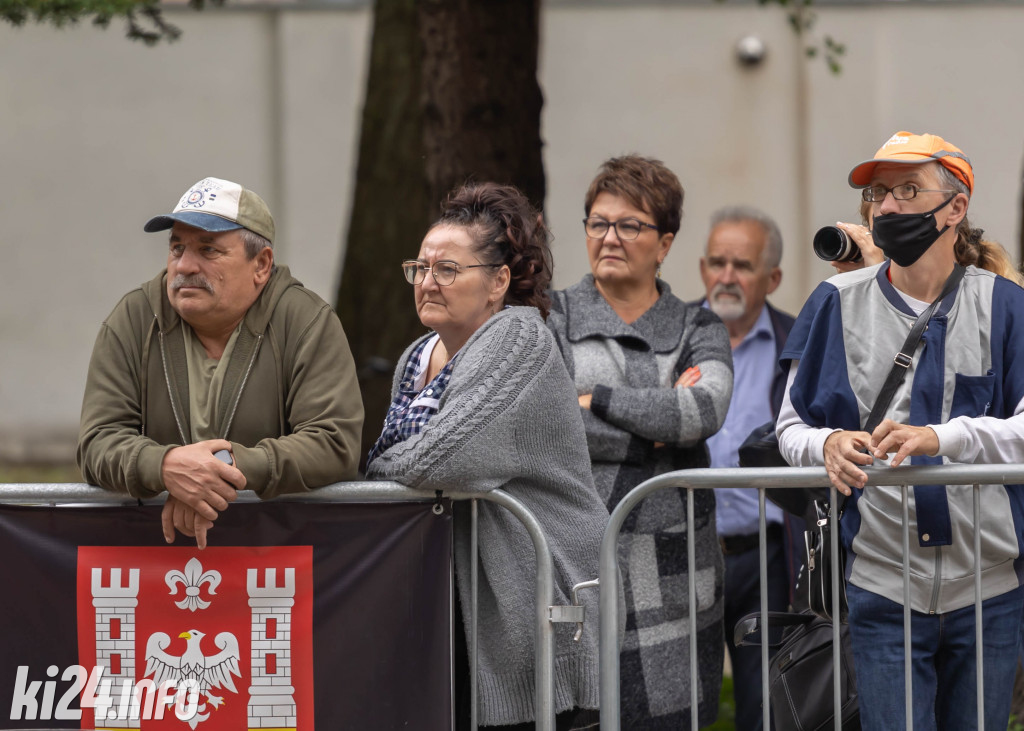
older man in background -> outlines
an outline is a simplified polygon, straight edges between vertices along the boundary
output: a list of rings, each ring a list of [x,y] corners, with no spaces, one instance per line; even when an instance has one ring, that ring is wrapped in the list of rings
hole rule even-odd
[[[768,215],[752,207],[737,206],[720,209],[711,218],[711,228],[700,268],[706,291],[705,305],[721,318],[729,333],[734,365],[734,388],[723,428],[708,440],[712,467],[738,467],[738,448],[753,429],[771,420],[781,404],[786,377],[776,363],[794,319],[768,304],[765,298],[777,289],[781,280],[782,237],[777,224]],[[759,556],[759,501],[757,491],[751,488],[722,488],[716,490],[716,524],[725,560],[725,635],[732,666],[737,728],[754,731],[762,728],[760,648],[733,646],[732,631],[740,617],[760,611]],[[785,611],[788,607],[790,582],[787,564],[785,534],[787,520],[779,506],[766,504],[767,535],[768,605],[770,611]]]

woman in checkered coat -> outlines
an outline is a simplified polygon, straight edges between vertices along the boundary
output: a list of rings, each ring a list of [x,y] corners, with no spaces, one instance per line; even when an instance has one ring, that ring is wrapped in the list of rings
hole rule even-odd
[[[577,389],[597,489],[611,511],[631,489],[645,480],[668,471],[710,465],[704,441],[722,426],[732,391],[732,361],[728,333],[714,313],[683,303],[657,275],[679,228],[684,193],[676,176],[658,161],[630,155],[605,162],[585,197],[586,244],[592,272],[568,289],[554,293],[548,325],[554,333]],[[690,678],[686,511],[685,492],[669,488],[647,497],[627,518],[618,544],[627,609],[626,632],[620,655],[622,728],[652,730],[690,728],[691,682],[698,682],[700,726],[713,722],[717,714],[723,657],[723,563],[715,527],[715,504],[712,490],[695,491],[695,515],[698,678]]]

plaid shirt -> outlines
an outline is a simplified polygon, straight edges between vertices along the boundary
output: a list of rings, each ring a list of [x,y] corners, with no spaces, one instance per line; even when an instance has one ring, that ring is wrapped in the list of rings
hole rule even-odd
[[[430,419],[437,413],[440,399],[447,388],[457,355],[451,358],[429,384],[423,385],[431,353],[440,336],[435,335],[419,344],[409,355],[398,391],[387,413],[382,433],[368,454],[368,464],[392,446],[418,434]]]

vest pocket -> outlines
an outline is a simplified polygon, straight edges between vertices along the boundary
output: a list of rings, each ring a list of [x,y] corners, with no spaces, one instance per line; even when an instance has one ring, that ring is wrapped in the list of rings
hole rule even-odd
[[[995,374],[990,370],[986,376],[967,376],[959,373],[955,374],[955,387],[951,406],[950,419],[960,416],[977,417],[986,415],[990,412],[995,384]]]

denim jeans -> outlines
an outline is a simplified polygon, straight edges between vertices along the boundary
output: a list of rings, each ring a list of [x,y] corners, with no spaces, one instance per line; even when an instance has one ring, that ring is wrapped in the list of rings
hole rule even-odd
[[[913,731],[964,731],[977,728],[976,678],[975,609],[973,605],[943,614],[911,613],[913,721]],[[890,731],[905,728],[903,606],[882,596],[848,584],[849,620],[863,731]],[[984,721],[986,729],[1001,730],[1007,727],[1014,680],[1021,639],[1021,621],[1024,608],[1024,586],[983,602]]]

